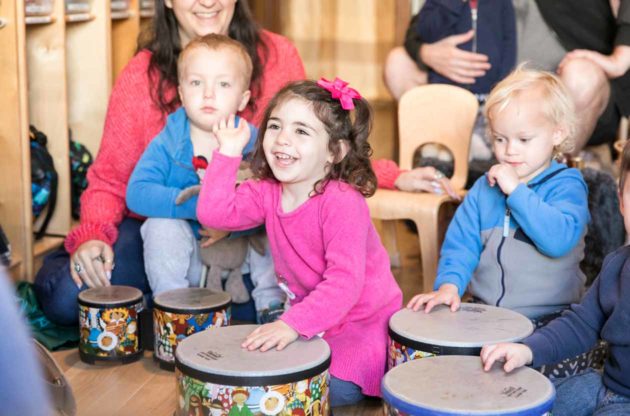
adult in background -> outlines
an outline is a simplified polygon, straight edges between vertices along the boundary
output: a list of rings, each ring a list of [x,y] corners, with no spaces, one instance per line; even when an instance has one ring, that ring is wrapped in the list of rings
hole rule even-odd
[[[586,144],[592,145],[604,143],[615,138],[620,116],[630,114],[630,76],[626,73],[630,65],[630,0],[587,0],[578,2],[567,0],[513,0],[516,15],[518,62],[530,61],[538,68],[550,71],[557,71],[575,101],[579,123],[576,135],[574,153],[578,153]],[[424,43],[413,30],[408,30],[404,48],[395,48],[388,57],[385,70],[385,81],[393,95],[398,99],[408,88],[427,83],[426,66],[459,84],[472,84],[491,68],[486,55],[463,50],[458,45],[472,40],[473,32],[454,35],[433,43]]]
[[[128,210],[125,201],[127,182],[138,160],[149,143],[164,127],[167,115],[180,106],[177,90],[177,59],[181,50],[190,40],[211,33],[224,34],[242,43],[253,61],[252,88],[252,99],[246,109],[238,115],[256,125],[261,121],[263,111],[271,97],[287,82],[304,78],[304,67],[296,49],[286,38],[259,28],[253,19],[246,0],[156,0],[151,38],[144,44],[118,77],[111,95],[99,152],[88,174],[88,187],[81,198],[81,223],[68,234],[63,248],[48,256],[36,277],[35,290],[43,311],[51,321],[64,325],[76,325],[78,314],[77,297],[80,290],[98,286],[127,285],[137,287],[146,294],[150,293],[143,262],[143,246],[140,230],[142,219]]]

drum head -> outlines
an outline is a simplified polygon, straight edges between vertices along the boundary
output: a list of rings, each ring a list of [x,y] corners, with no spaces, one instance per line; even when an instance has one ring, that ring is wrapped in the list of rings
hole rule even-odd
[[[451,312],[447,305],[438,305],[428,315],[421,310],[416,312],[406,308],[394,314],[390,320],[389,325],[390,331],[403,339],[397,340],[403,344],[407,340],[434,345],[453,347],[480,347],[486,344],[492,344],[502,342],[513,342],[521,340],[533,332],[533,325],[527,317],[511,310],[480,304],[462,303],[460,309],[456,312]]]
[[[79,293],[78,298],[79,304],[86,306],[99,308],[104,307],[111,307],[124,306],[136,303],[142,300],[142,293],[139,289],[127,286],[110,286],[106,287],[98,287],[88,289]]]
[[[555,396],[555,391],[550,381],[537,371],[526,367],[520,368],[509,373],[504,372],[500,363],[495,364],[490,372],[483,372],[481,358],[469,356],[438,356],[406,362],[392,369],[385,376],[382,382],[382,390],[384,398],[393,407],[413,415],[435,414],[444,415],[500,415],[539,416],[551,410]]]
[[[218,327],[192,335],[180,342],[176,351],[176,367],[185,374],[202,381],[226,385],[244,385],[248,386],[282,384],[298,381],[320,374],[328,368],[330,361],[330,348],[323,339],[316,337],[308,341],[299,339],[280,351],[274,349],[267,352],[251,351],[241,348],[242,341],[258,326],[254,325],[238,325],[236,326]]]
[[[154,303],[156,308],[166,312],[181,313],[185,314],[192,313],[202,313],[220,309],[224,309],[231,303],[231,299],[230,295],[224,292],[214,292],[209,289],[203,288],[180,288],[161,293],[155,296]]]

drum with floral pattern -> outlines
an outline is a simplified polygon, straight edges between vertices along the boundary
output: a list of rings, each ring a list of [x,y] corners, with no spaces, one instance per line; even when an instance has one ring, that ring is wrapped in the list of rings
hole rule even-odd
[[[78,297],[79,309],[79,323],[80,331],[79,352],[81,360],[91,364],[98,360],[105,361],[120,361],[125,364],[141,358],[142,350],[139,338],[139,324],[138,315],[143,308],[143,296],[141,291],[135,288],[126,286],[110,286],[93,288],[80,292]]]
[[[180,343],[175,354],[176,360],[177,398],[176,415],[251,416],[256,415],[279,416],[326,416],[330,414],[329,401],[329,381],[330,349],[323,339],[297,340],[282,351],[272,350],[265,352],[243,350],[240,346],[245,337],[255,329],[256,325],[242,325],[218,328],[188,337]]]
[[[224,292],[214,292],[209,289],[192,287],[171,290],[155,295],[153,312],[154,322],[154,357],[163,369],[174,370],[174,354],[179,342],[190,335],[200,332],[212,327],[226,326],[230,324],[231,314],[231,296]]]

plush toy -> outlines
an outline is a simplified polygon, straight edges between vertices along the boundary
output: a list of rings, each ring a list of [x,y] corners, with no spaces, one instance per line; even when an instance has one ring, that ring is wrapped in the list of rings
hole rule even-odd
[[[229,293],[234,303],[246,303],[250,297],[242,278],[241,267],[246,258],[249,245],[262,256],[265,251],[265,232],[259,232],[252,235],[235,238],[224,238],[211,245],[200,250],[201,260],[209,269],[205,282],[201,281],[202,285],[214,291],[223,291],[222,280],[223,273],[227,270],[228,276],[225,285],[225,291]],[[176,204],[180,205],[200,192],[200,185],[195,185],[182,190],[176,199]]]

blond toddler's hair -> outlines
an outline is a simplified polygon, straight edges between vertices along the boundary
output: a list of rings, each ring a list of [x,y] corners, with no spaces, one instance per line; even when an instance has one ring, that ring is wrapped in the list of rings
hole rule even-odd
[[[193,40],[189,42],[179,55],[178,62],[178,76],[181,76],[187,57],[192,51],[198,48],[207,48],[214,51],[224,49],[233,51],[238,55],[242,64],[241,73],[244,82],[243,86],[247,89],[250,85],[253,68],[252,60],[244,46],[239,42],[227,36],[213,33]]]
[[[510,102],[524,92],[535,91],[539,92],[541,100],[539,108],[544,114],[546,118],[556,125],[562,126],[566,132],[565,140],[554,149],[560,153],[571,152],[574,147],[574,135],[576,131],[577,120],[573,101],[568,91],[561,80],[555,75],[550,72],[528,68],[524,62],[493,88],[486,101],[484,113],[490,127],[492,120],[492,116],[505,109]]]

